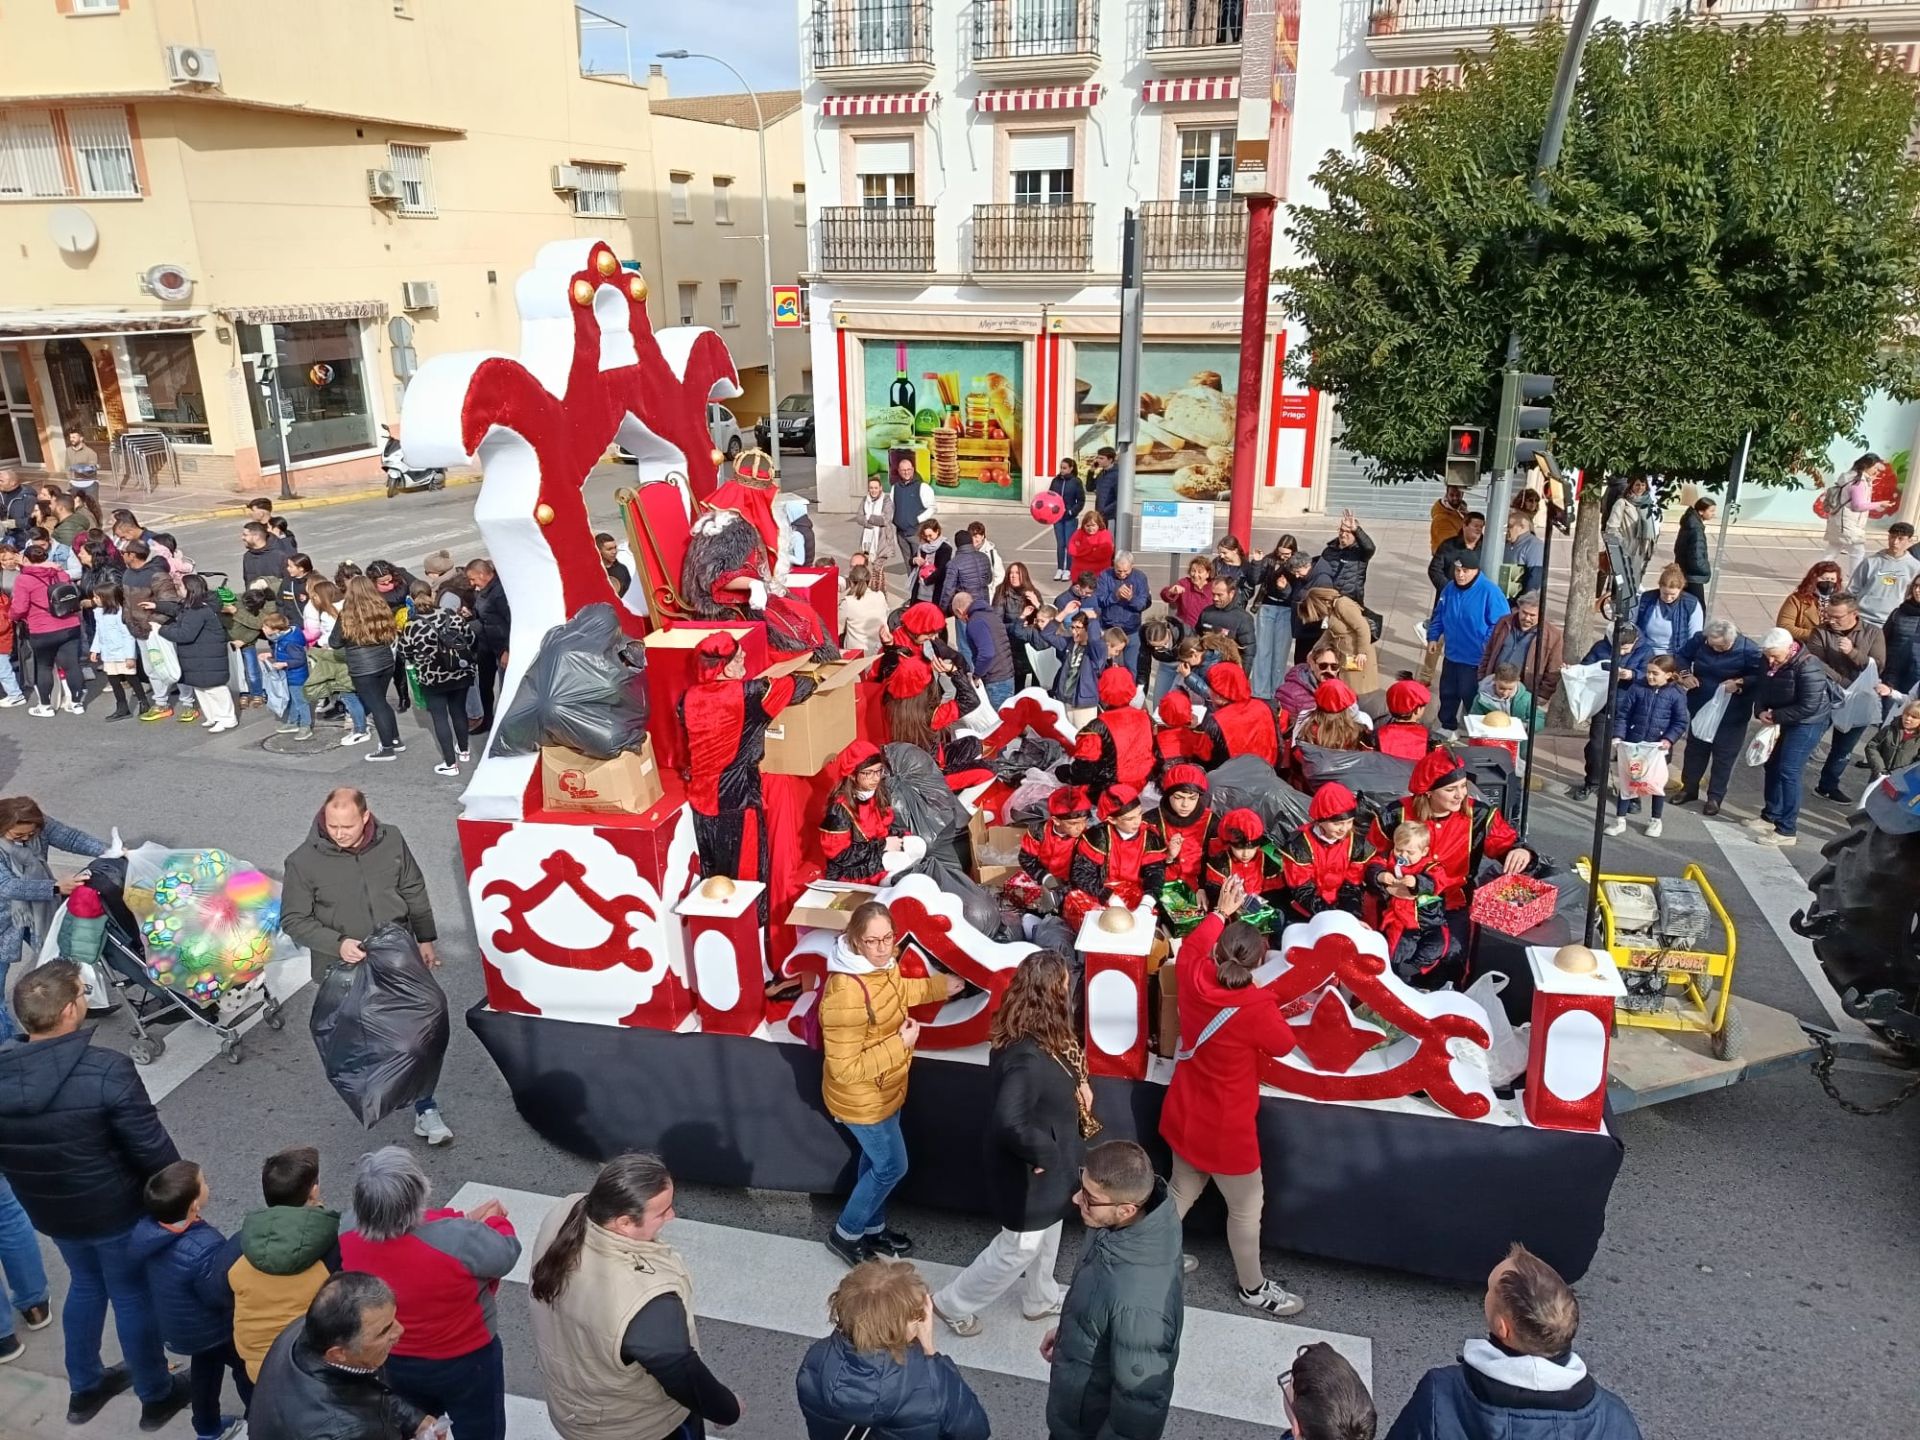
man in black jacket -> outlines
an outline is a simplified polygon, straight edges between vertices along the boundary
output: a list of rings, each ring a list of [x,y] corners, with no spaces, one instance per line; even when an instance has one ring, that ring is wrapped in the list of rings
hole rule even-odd
[[[1213,603],[1201,611],[1196,623],[1196,632],[1203,636],[1209,633],[1223,634],[1234,640],[1240,651],[1240,662],[1243,668],[1250,671],[1253,665],[1256,645],[1256,634],[1253,616],[1240,604],[1234,581],[1222,575],[1212,581]]]
[[[436,1420],[391,1389],[382,1369],[402,1333],[391,1288],[374,1275],[351,1271],[332,1274],[316,1293],[304,1317],[290,1325],[274,1343],[264,1360],[247,1419],[251,1440],[408,1440],[429,1435]]]
[[[1467,514],[1461,533],[1444,540],[1431,558],[1428,569],[1428,576],[1437,600],[1454,578],[1454,568],[1463,558],[1468,559],[1476,571],[1480,569],[1481,547],[1487,521],[1483,513],[1475,511]]]
[[[1705,614],[1707,602],[1707,588],[1711,578],[1711,561],[1707,527],[1717,516],[1717,502],[1710,497],[1700,497],[1681,517],[1674,548],[1674,561],[1686,577],[1685,592],[1695,597]]]
[[[466,575],[475,595],[469,614],[479,623],[475,654],[478,686],[482,705],[482,716],[470,724],[471,733],[484,733],[490,729],[494,720],[496,687],[499,676],[506,663],[510,643],[511,613],[506,592],[491,561],[477,558],[466,566]]]
[[[24,545],[27,528],[31,527],[35,496],[34,491],[22,483],[20,472],[10,467],[0,467],[0,538],[9,538],[17,545]]]
[[[80,972],[70,961],[55,961],[29,972],[15,987],[13,1004],[26,1036],[0,1047],[0,1167],[37,1230],[51,1239],[70,1270],[71,1284],[62,1315],[70,1395],[68,1423],[84,1424],[130,1383],[143,1403],[141,1429],[157,1430],[189,1401],[186,1375],[170,1377],[145,1280],[130,1256],[129,1236],[143,1212],[143,1189],[150,1176],[180,1158],[131,1060],[114,1050],[91,1048],[91,1032],[80,1029],[87,1009]],[[112,1306],[124,1363],[103,1367],[100,1349],[108,1305]]]
[[[270,580],[277,589],[287,577],[286,563],[296,552],[292,544],[274,535],[264,523],[251,521],[242,526],[241,537],[245,551],[242,561],[242,589],[249,588],[256,579]]]
[[[1830,723],[1831,709],[1827,669],[1816,655],[1796,642],[1787,630],[1777,626],[1767,632],[1760,643],[1768,669],[1750,684],[1757,721],[1763,726],[1778,725],[1779,734],[1764,768],[1765,798],[1761,815],[1743,823],[1760,832],[1755,843],[1785,848],[1795,844],[1804,768]]]
[[[1337,534],[1325,547],[1320,558],[1327,576],[1327,582],[1341,594],[1360,603],[1364,603],[1368,566],[1376,551],[1376,545],[1359,525],[1353,511],[1347,510],[1342,513]]]

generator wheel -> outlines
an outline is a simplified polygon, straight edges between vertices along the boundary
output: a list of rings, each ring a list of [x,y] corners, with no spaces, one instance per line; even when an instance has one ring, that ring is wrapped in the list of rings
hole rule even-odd
[[[1726,1061],[1737,1060],[1742,1055],[1745,1045],[1745,1024],[1742,1012],[1729,1003],[1722,1028],[1711,1036],[1711,1053],[1715,1059]]]

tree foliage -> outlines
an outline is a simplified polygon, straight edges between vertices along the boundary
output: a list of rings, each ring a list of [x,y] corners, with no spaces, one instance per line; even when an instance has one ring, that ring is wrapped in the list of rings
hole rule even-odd
[[[1449,424],[1492,423],[1509,327],[1519,330],[1523,368],[1557,376],[1553,429],[1556,456],[1591,472],[1650,472],[1718,484],[1746,429],[1756,432],[1748,479],[1778,485],[1838,436],[1855,433],[1869,391],[1920,394],[1920,346],[1911,328],[1920,296],[1920,166],[1907,153],[1920,113],[1920,91],[1863,32],[1815,25],[1791,34],[1780,20],[1743,28],[1677,18],[1661,25],[1599,27],[1588,44],[1563,152],[1542,207],[1528,188],[1565,32],[1550,24],[1525,37],[1499,36],[1488,55],[1465,58],[1460,86],[1427,91],[1401,108],[1390,126],[1360,136],[1353,156],[1330,153],[1315,174],[1325,205],[1292,207],[1289,230],[1305,262],[1276,276],[1312,344],[1295,373],[1339,402],[1348,448],[1370,458],[1381,481],[1437,473]]]

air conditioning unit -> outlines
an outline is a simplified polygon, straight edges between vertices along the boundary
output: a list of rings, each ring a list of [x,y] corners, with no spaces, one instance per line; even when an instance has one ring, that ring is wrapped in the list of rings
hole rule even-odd
[[[401,197],[401,185],[394,171],[390,169],[371,169],[366,172],[368,197],[376,203],[390,201],[397,202]]]
[[[430,281],[403,281],[402,309],[408,311],[419,311],[438,308],[437,283]]]
[[[583,188],[581,173],[579,167],[568,165],[554,165],[551,172],[551,188],[557,192],[574,192]]]
[[[220,82],[220,74],[216,51],[207,47],[167,46],[165,52],[169,82],[175,85],[214,85]]]

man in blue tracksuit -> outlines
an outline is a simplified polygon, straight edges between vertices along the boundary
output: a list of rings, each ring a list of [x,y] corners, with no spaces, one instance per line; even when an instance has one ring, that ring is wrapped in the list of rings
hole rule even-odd
[[[1443,641],[1443,663],[1440,677],[1438,722],[1442,731],[1453,732],[1459,723],[1460,706],[1471,702],[1478,686],[1478,663],[1495,625],[1509,613],[1509,604],[1498,588],[1480,572],[1478,554],[1464,551],[1455,557],[1452,582],[1438,596],[1428,638]]]

